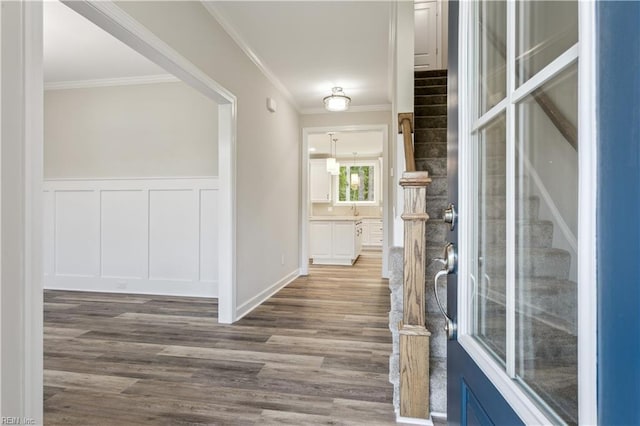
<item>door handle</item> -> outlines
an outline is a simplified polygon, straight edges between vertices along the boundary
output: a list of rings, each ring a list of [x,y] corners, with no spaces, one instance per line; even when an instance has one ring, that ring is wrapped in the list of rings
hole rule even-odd
[[[457,330],[457,326],[445,310],[439,298],[438,293],[437,284],[440,277],[445,276],[454,272],[456,267],[457,257],[456,251],[453,243],[449,243],[445,246],[443,258],[437,258],[433,259],[434,262],[438,262],[443,265],[443,269],[436,273],[434,280],[434,293],[437,305],[445,320],[445,327],[444,329],[447,334],[448,339],[451,340],[455,338]]]
[[[450,230],[453,231],[455,227],[457,219],[457,213],[455,209],[454,203],[450,203],[448,207],[444,210],[443,217],[443,221],[450,224]]]

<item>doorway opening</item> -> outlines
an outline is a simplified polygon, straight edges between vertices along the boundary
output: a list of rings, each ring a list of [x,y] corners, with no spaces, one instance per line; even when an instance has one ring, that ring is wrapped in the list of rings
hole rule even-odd
[[[308,275],[310,262],[315,265],[343,265],[348,267],[354,264],[363,253],[369,258],[380,260],[380,276],[386,277],[387,237],[387,178],[388,173],[387,154],[387,139],[388,129],[386,125],[372,126],[339,126],[303,129],[302,170],[302,186],[303,190],[301,213],[301,275]]]

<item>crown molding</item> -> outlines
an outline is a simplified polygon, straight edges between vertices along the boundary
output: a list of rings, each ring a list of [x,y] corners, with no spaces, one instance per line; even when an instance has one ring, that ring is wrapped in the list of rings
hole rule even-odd
[[[99,79],[81,80],[44,83],[44,90],[61,90],[70,89],[91,88],[133,85],[152,84],[174,82],[180,82],[181,80],[170,74],[165,74],[161,75],[155,75],[130,77],[112,78]]]
[[[201,2],[210,15],[218,22],[224,30],[235,42],[263,74],[287,99],[298,112],[302,111],[292,94],[287,88],[266,65],[258,55],[253,50],[224,16],[217,6],[214,5],[212,1],[201,0]]]
[[[300,112],[302,115],[319,114],[325,114],[348,113],[368,112],[391,111],[393,106],[390,104],[380,104],[378,105],[373,105],[351,106],[348,110],[341,112],[334,112],[328,111],[324,108],[313,108],[301,109]]]

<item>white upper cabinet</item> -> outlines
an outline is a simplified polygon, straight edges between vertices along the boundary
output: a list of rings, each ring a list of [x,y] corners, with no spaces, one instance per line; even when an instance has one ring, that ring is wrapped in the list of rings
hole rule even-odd
[[[312,202],[327,203],[331,201],[331,175],[327,172],[326,165],[326,159],[312,159],[309,163],[310,200]]]

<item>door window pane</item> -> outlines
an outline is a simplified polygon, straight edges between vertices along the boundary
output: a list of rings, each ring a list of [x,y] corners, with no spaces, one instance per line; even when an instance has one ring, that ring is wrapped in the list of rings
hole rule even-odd
[[[516,39],[516,67],[518,84],[522,84],[572,46],[578,41],[578,1],[557,1],[534,1],[516,2],[518,21]]]
[[[578,154],[576,148],[565,138],[564,134],[575,134],[577,111],[577,66],[575,64],[517,105],[516,184],[516,373],[520,381],[569,424],[577,422],[577,265],[576,256],[578,216]],[[574,129],[560,129],[564,126]]]
[[[477,50],[478,54],[476,62],[478,79],[479,103],[479,114],[482,115],[506,97],[506,15],[507,1],[488,1],[477,4],[477,34],[478,46]]]
[[[506,268],[505,264],[506,244],[506,116],[502,114],[479,132],[476,156],[476,222],[474,273],[472,278],[473,328],[473,333],[479,341],[483,343],[494,356],[504,364],[506,357],[506,321],[505,298]]]

